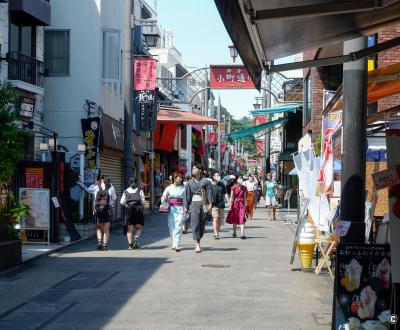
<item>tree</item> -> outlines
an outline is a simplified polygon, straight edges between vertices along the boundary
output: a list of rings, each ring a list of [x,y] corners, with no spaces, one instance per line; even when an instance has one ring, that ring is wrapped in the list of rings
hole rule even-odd
[[[13,226],[16,218],[12,211],[16,209],[11,209],[11,214],[9,213],[12,203],[11,184],[10,184],[18,162],[24,158],[24,147],[25,139],[31,134],[18,127],[17,123],[18,115],[17,96],[15,91],[11,84],[7,82],[0,85],[0,189],[1,193],[0,208],[0,240],[16,238],[16,232]]]

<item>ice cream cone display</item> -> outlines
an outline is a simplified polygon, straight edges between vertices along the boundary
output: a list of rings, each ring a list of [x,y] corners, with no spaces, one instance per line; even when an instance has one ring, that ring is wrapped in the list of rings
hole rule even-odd
[[[308,269],[312,267],[313,255],[314,250],[316,243],[312,242],[310,243],[300,243],[300,241],[297,245],[300,253],[300,256],[303,270],[304,269]]]

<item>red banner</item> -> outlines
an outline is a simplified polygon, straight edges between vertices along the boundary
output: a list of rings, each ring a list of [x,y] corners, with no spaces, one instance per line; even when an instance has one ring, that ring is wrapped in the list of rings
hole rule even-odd
[[[255,87],[247,70],[244,66],[231,66],[221,65],[219,66],[210,66],[210,87],[213,89],[254,89]]]
[[[208,140],[209,145],[215,145],[219,142],[217,140],[218,138],[218,134],[216,133],[209,133],[209,142]]]
[[[148,91],[154,91],[156,87],[156,60],[147,58],[139,58],[134,60],[134,90],[139,91],[145,90]]]
[[[225,153],[227,149],[227,145],[225,144],[221,144],[221,153]]]
[[[263,153],[264,151],[264,141],[262,140],[256,140],[257,153]]]

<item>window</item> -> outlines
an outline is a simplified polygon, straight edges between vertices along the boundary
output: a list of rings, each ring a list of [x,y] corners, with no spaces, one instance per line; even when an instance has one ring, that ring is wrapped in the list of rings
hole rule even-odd
[[[105,81],[120,81],[120,35],[119,31],[113,30],[103,30],[103,47],[102,70],[102,79]]]
[[[45,69],[47,70],[49,76],[64,76],[70,74],[70,30],[45,30],[45,40],[44,63]]]
[[[311,70],[306,77],[305,80],[305,88],[304,107],[304,124],[305,124],[311,120],[312,112],[312,85]]]
[[[10,48],[9,46],[10,51],[23,53],[23,54],[34,58],[36,55],[36,27],[32,26],[20,26],[10,22],[9,38]]]

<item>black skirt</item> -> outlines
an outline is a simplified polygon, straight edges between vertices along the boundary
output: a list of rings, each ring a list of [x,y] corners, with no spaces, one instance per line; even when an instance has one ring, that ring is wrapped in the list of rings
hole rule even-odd
[[[135,208],[131,209],[133,210],[125,209],[124,226],[129,225],[144,225],[144,216],[142,208],[140,209],[142,210],[138,210]]]

